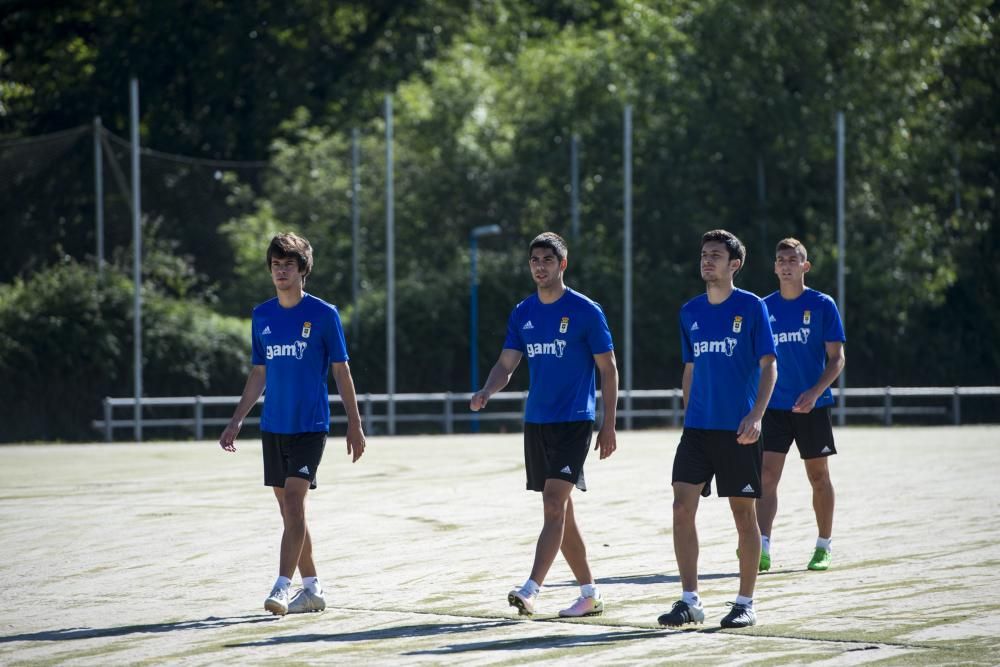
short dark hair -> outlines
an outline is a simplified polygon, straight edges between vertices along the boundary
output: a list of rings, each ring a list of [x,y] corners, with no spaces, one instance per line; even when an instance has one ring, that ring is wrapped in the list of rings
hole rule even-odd
[[[788,237],[779,241],[776,247],[775,253],[785,249],[795,250],[804,262],[808,259],[807,251],[804,245],[797,239],[793,237]]]
[[[269,272],[273,258],[283,259],[296,258],[300,273],[303,273],[303,284],[313,268],[313,250],[308,240],[293,233],[288,233],[280,233],[272,238],[267,251],[267,265]]]
[[[551,249],[555,255],[560,261],[566,259],[568,255],[568,249],[565,240],[557,234],[553,232],[544,232],[534,238],[529,247],[529,257],[534,249],[539,247]]]
[[[737,273],[745,266],[747,253],[744,245],[734,234],[722,229],[717,229],[706,232],[703,236],[701,243],[702,247],[708,242],[718,242],[722,243],[726,246],[729,256],[729,260],[738,259],[741,263]]]

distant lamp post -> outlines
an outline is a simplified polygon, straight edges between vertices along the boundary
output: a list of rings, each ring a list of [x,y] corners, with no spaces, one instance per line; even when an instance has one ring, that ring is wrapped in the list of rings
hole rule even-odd
[[[485,236],[499,235],[502,231],[498,224],[474,227],[470,233],[470,251],[471,265],[470,288],[470,379],[471,391],[475,393],[479,389],[478,366],[478,285],[477,270],[478,238]],[[477,419],[473,419],[471,426],[472,432],[479,432],[479,423]]]

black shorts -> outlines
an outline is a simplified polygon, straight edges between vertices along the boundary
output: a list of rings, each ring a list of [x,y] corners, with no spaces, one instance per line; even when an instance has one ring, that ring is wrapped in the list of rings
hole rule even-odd
[[[761,494],[762,451],[759,441],[751,445],[738,444],[736,431],[684,428],[674,459],[671,481],[697,484],[705,483],[707,490],[713,476],[717,478],[717,489],[719,497],[736,497],[759,498]]]
[[[582,491],[587,491],[583,467],[590,448],[594,422],[588,421],[549,423],[524,423],[524,452],[527,481],[526,489],[541,492],[547,479],[560,479],[570,482]]]
[[[308,432],[292,434],[279,434],[264,431],[262,435],[262,447],[264,466],[264,485],[284,488],[286,478],[293,477],[309,480],[311,489],[316,489],[316,473],[322,458],[327,436],[327,432]]]
[[[814,409],[808,413],[798,413],[782,410],[767,409],[762,420],[762,435],[761,440],[764,451],[787,454],[794,439],[802,459],[823,458],[837,453],[834,443],[830,406]]]

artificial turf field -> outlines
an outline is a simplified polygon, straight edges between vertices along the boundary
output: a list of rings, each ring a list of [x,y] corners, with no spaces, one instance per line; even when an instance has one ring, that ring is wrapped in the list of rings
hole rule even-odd
[[[307,512],[329,607],[324,613],[275,618],[263,611],[263,601],[276,574],[280,520],[271,491],[263,486],[259,442],[241,439],[238,453],[226,454],[213,442],[0,446],[0,582],[0,664],[463,664],[681,664],[1000,664],[1000,427],[838,428],[838,454],[829,463],[837,495],[832,570],[814,573],[805,569],[816,536],[808,482],[794,449],[786,465],[773,537],[773,569],[757,580],[757,627],[722,631],[717,625],[737,591],[736,535],[727,503],[712,495],[699,507],[700,589],[708,617],[696,631],[660,630],[655,621],[680,594],[671,538],[670,468],[679,431],[619,432],[619,451],[605,462],[592,455],[587,464],[588,493],[573,493],[576,512],[607,607],[604,616],[578,620],[557,619],[554,614],[578,595],[568,569],[560,559],[550,572],[535,620],[520,620],[506,603],[507,590],[527,577],[541,520],[541,496],[524,491],[521,435],[373,437],[362,461],[350,465],[341,436],[331,436]]]

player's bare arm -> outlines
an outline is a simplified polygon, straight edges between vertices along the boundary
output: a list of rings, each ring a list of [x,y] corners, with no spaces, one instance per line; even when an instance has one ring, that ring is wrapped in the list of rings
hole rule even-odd
[[[523,355],[520,351],[504,348],[501,353],[496,363],[492,368],[482,389],[474,393],[470,401],[470,410],[478,411],[486,406],[489,399],[492,395],[506,387],[513,373],[519,364]]]
[[[811,412],[820,396],[826,391],[839,376],[846,363],[843,343],[839,341],[825,343],[827,362],[823,372],[820,376],[815,385],[799,396],[792,408],[792,412],[801,413]]]
[[[595,451],[600,450],[600,459],[605,459],[615,452],[617,448],[616,437],[616,417],[619,380],[615,356],[613,350],[593,356],[601,378],[601,385],[603,412],[603,423],[598,433]]]
[[[682,389],[683,407],[686,412],[693,380],[694,364],[691,362],[687,362],[684,366],[682,377]]]
[[[750,445],[758,441],[761,433],[761,422],[777,379],[777,364],[775,355],[765,355],[760,358],[760,377],[758,385],[758,393],[751,411],[742,419],[737,431],[737,440],[738,444]]]
[[[249,374],[239,402],[229,423],[224,430],[219,441],[221,447],[226,451],[236,452],[235,440],[241,429],[244,419],[263,393],[266,380],[266,370],[264,365],[254,365]]]
[[[348,421],[346,440],[347,454],[352,456],[352,462],[356,462],[364,454],[366,443],[359,411],[355,388],[348,362],[336,362],[331,365],[333,375]]]

